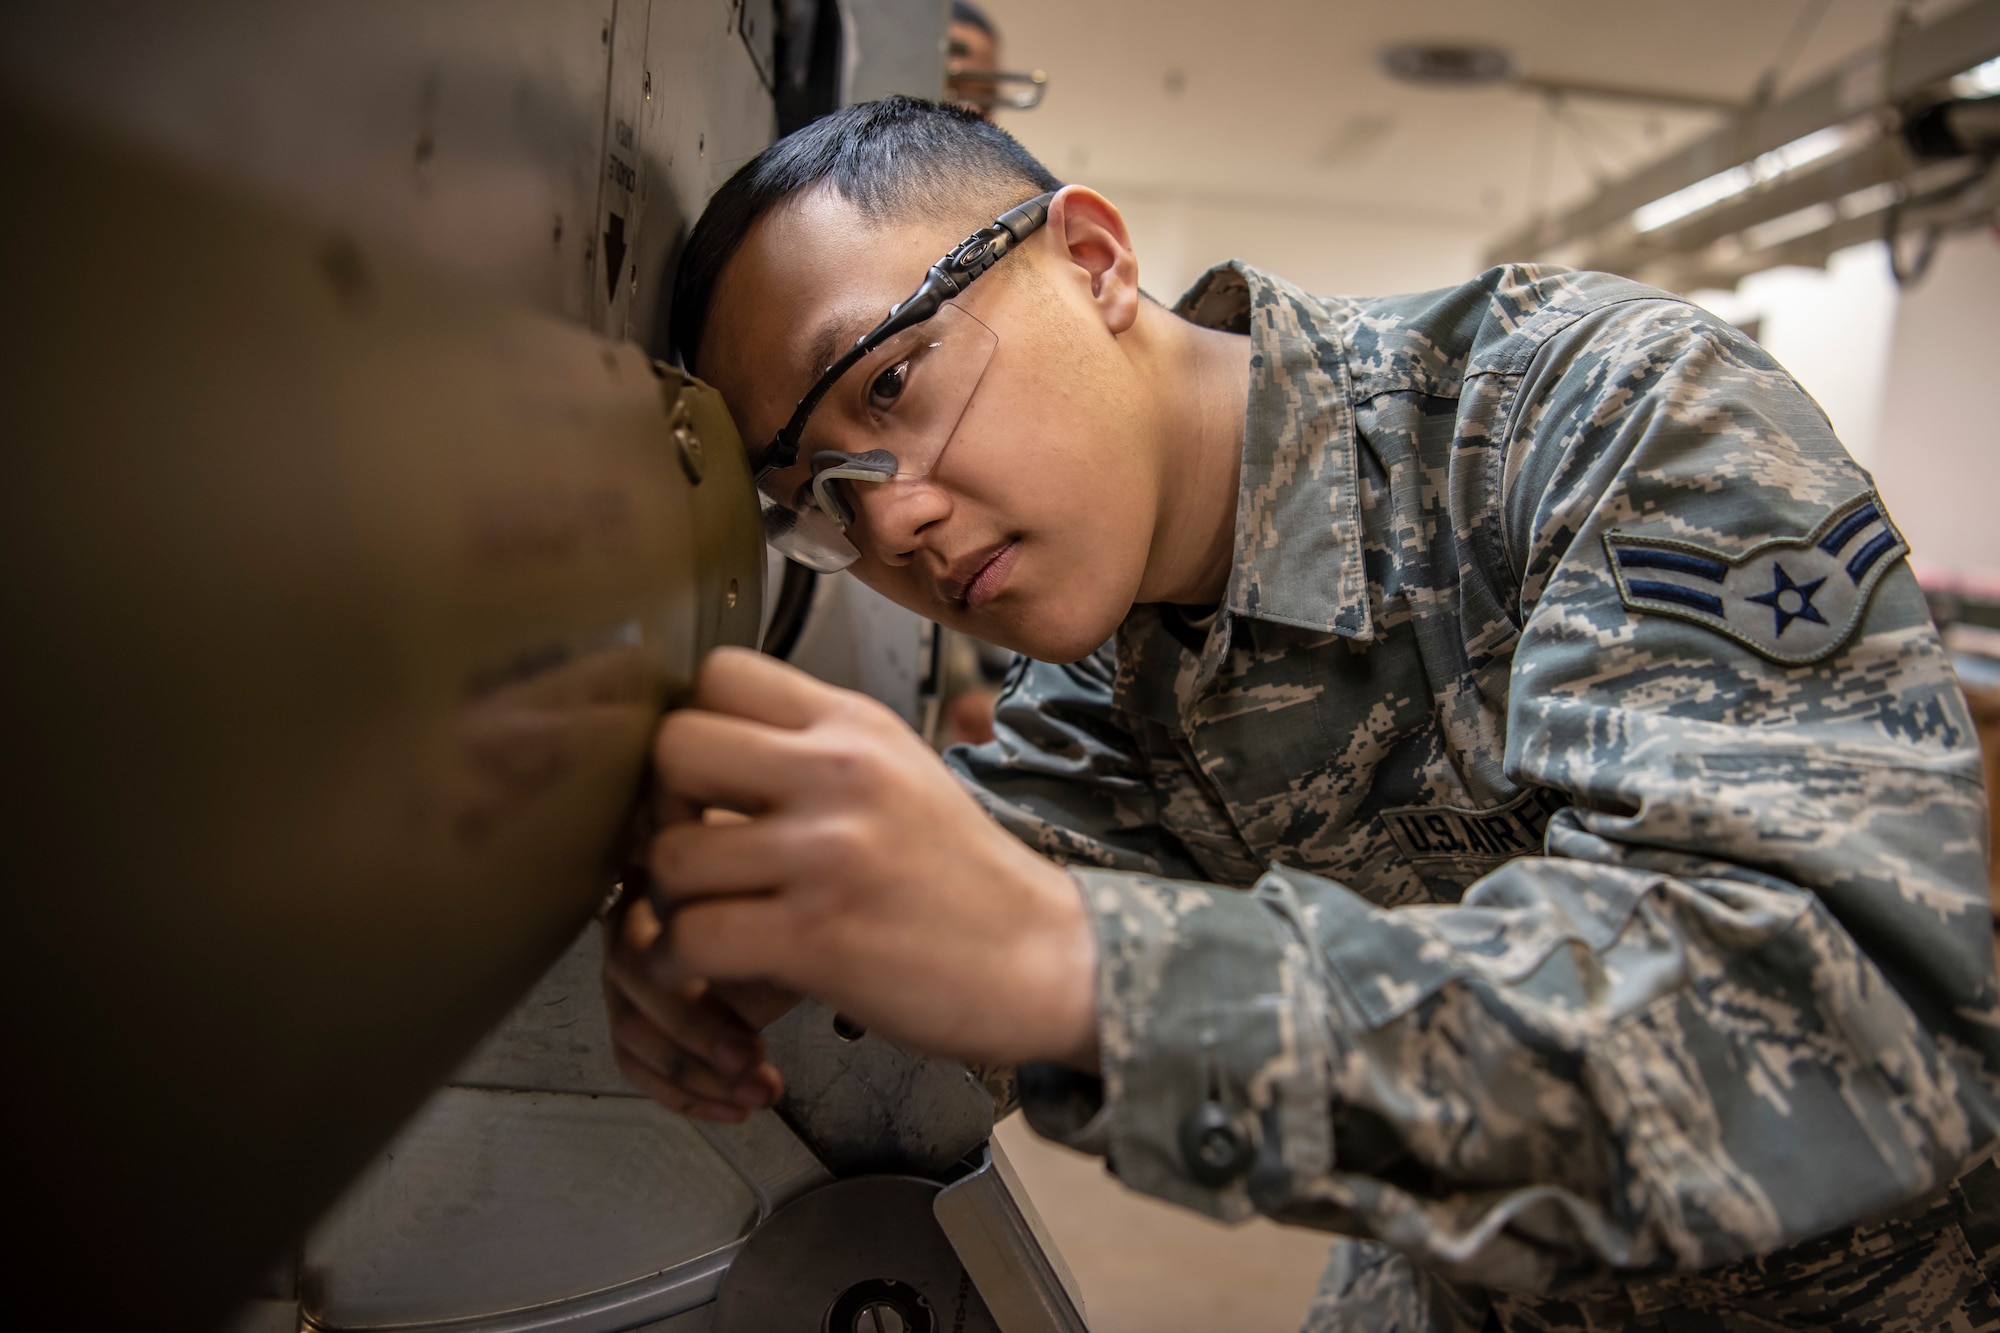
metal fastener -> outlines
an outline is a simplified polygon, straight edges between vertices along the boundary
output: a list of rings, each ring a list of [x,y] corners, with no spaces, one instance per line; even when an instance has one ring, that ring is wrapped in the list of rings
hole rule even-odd
[[[1248,1138],[1218,1103],[1208,1100],[1191,1111],[1181,1123],[1179,1135],[1183,1158],[1190,1174],[1197,1183],[1213,1188],[1222,1188],[1240,1178],[1251,1164],[1254,1149]]]
[[[684,396],[675,395],[669,411],[669,429],[675,442],[681,465],[691,484],[699,485],[703,479],[704,461],[701,441],[690,419],[687,400]]]
[[[703,459],[701,442],[691,426],[684,421],[672,428],[683,470],[692,484],[699,485],[703,478]]]

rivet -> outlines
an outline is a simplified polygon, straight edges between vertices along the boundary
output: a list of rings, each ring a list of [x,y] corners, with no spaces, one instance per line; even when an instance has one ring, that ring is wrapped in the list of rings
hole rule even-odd
[[[691,484],[700,485],[703,478],[703,463],[702,448],[699,438],[688,424],[683,422],[674,427],[673,432],[682,466]]]
[[[725,595],[725,607],[732,610],[737,606],[739,598],[738,581],[732,578],[726,586]]]

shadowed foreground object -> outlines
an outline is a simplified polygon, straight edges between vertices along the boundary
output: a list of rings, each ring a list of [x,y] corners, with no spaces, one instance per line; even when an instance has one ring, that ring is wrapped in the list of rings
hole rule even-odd
[[[0,970],[12,1108],[6,1177],[23,1238],[13,1249],[9,1316],[38,1327],[209,1329],[566,945],[605,895],[653,723],[710,646],[755,641],[763,554],[739,443],[715,395],[623,346],[499,303],[71,128],[0,104],[0,308],[7,310],[0,531],[6,755],[0,795],[8,965]]]

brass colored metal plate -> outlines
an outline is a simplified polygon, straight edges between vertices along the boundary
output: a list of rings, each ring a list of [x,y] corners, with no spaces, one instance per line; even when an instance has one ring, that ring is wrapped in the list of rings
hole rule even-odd
[[[0,108],[0,378],[0,611],[6,762],[0,765],[0,914],[11,956],[0,970],[12,1115],[7,1142],[16,1317],[61,1310],[52,1327],[211,1327],[572,939],[606,892],[654,723],[711,645],[755,639],[762,547],[739,443],[712,392],[655,371],[639,351],[497,301],[186,173],[18,108]],[[699,438],[703,465],[696,485],[672,433],[676,414]]]

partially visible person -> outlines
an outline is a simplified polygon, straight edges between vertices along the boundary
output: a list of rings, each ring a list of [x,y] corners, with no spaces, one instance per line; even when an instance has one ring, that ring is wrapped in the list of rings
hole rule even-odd
[[[947,30],[947,83],[951,101],[990,121],[998,98],[998,86],[991,76],[1000,66],[1000,42],[997,30],[983,11],[964,0],[954,0]]]
[[[963,0],[954,0],[946,39],[947,101],[990,122],[996,109],[1027,110],[1039,104],[1046,81],[1040,70],[1028,74],[1001,69],[1001,37],[990,18],[978,7]]]
[[[963,112],[895,98],[834,113],[769,148],[715,194],[684,250],[672,309],[683,363],[721,391],[753,452],[769,540],[952,628],[1027,654],[1000,698],[995,741],[939,757],[886,708],[743,649],[716,652],[655,746],[664,822],[649,850],[649,890],[612,921],[607,971],[621,1069],[668,1107],[738,1121],[783,1087],[756,1030],[795,993],[809,994],[902,1046],[983,1066],[1019,1065],[1019,1098],[1036,1132],[1105,1157],[1124,1184],[1222,1219],[1264,1215],[1336,1233],[1312,1333],[1577,1333],[1808,1328],[1900,1333],[2000,1328],[2000,998],[1986,889],[1988,814],[1972,718],[1885,507],[1810,398],[1752,342],[1691,304],[1613,276],[1508,264],[1441,291],[1383,298],[1320,298],[1238,260],[1214,267],[1171,310],[1145,298],[1129,228],[1104,195],[1059,181],[1002,132]]]

